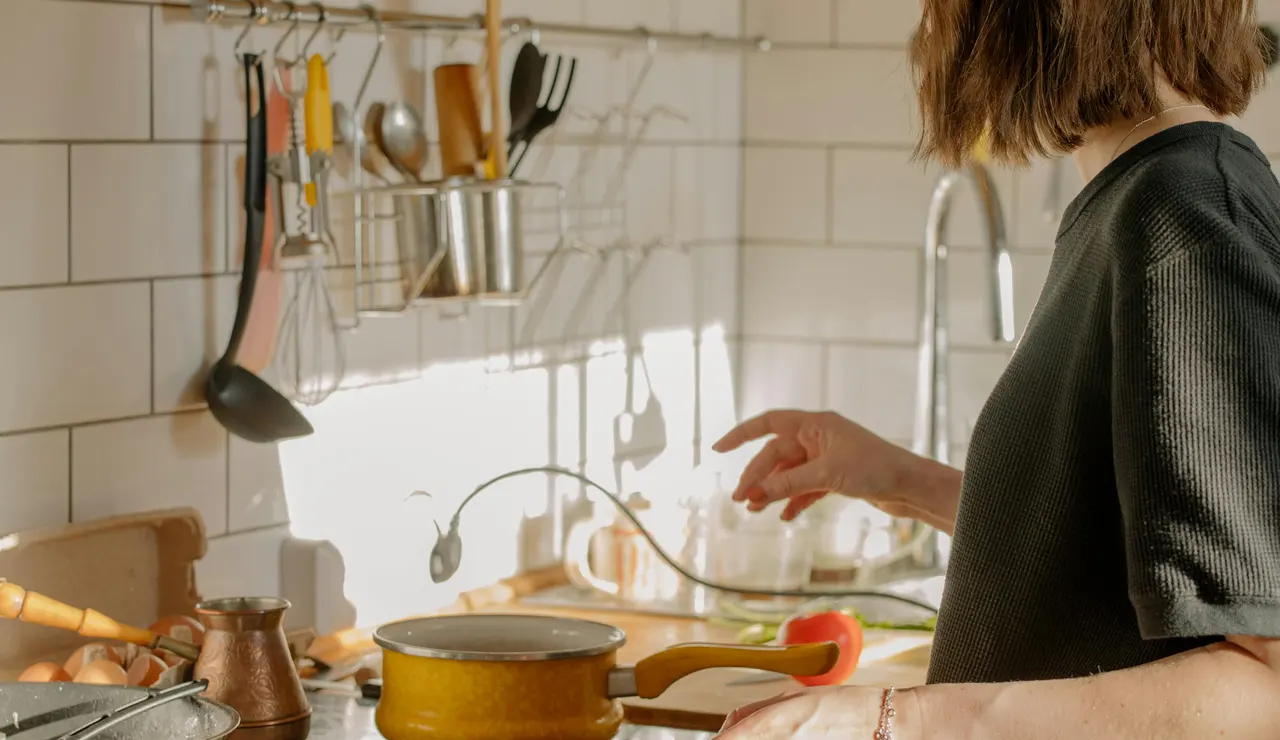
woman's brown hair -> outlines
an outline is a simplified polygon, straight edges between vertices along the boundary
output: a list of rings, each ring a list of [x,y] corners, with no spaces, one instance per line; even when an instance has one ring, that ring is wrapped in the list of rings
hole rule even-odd
[[[1265,70],[1263,38],[1257,25],[1254,0],[924,0],[924,16],[910,43],[909,58],[915,78],[923,130],[916,154],[953,166],[960,165],[988,128],[990,154],[996,160],[1024,165],[1032,156],[1049,156],[1077,149],[1088,130],[1118,121],[1155,115],[1163,108],[1157,82],[1162,78],[1182,95],[1223,116],[1241,114],[1262,82]]]

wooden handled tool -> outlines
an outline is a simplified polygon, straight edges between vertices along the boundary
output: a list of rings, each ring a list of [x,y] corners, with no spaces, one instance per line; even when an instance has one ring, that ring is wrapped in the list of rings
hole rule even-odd
[[[474,65],[451,64],[438,66],[433,73],[435,85],[442,168],[442,175],[446,178],[457,176],[471,177],[475,175],[477,165],[483,156],[484,143],[477,99],[478,70]]]
[[[501,80],[502,57],[501,16],[501,0],[486,0],[486,23],[488,59],[488,83],[491,112],[491,126],[489,152],[489,157],[493,164],[492,179],[504,179],[507,175],[506,125],[503,115]]]
[[[122,624],[93,609],[78,609],[38,593],[27,591],[16,584],[0,579],[0,617],[15,619],[30,623],[73,631],[90,638],[111,639],[143,646],[152,649],[164,649],[194,662],[199,656],[199,648],[194,645],[146,630]]]

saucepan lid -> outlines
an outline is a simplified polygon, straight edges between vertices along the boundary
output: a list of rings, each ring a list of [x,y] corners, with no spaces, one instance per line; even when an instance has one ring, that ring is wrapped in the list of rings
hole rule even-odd
[[[374,633],[374,641],[385,650],[420,657],[477,661],[538,661],[589,657],[615,651],[625,643],[625,632],[613,626],[585,620],[535,615],[467,614],[410,619],[381,626]]]
[[[52,682],[48,683],[0,683],[0,737],[12,740],[54,740],[81,729],[94,719],[131,705],[154,694],[145,688]],[[187,740],[218,740],[232,734],[241,720],[235,711],[223,704],[200,697],[187,696],[151,708],[93,735],[94,740],[137,740],[141,738],[183,738]]]

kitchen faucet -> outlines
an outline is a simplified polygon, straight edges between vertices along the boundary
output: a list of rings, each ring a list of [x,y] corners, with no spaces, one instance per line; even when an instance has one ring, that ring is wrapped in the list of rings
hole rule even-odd
[[[965,178],[969,181],[977,198],[984,235],[991,337],[997,342],[1013,342],[1015,331],[1013,312],[1012,269],[1001,206],[993,178],[985,165],[976,162],[961,170],[950,170],[941,175],[932,194],[925,233],[923,288],[921,296],[921,325],[915,414],[914,452],[949,463],[950,439],[949,304],[947,300],[947,269],[949,250],[946,241],[950,211],[957,184]]]
[[[1014,334],[1012,268],[1000,202],[989,168],[976,160],[962,169],[948,170],[939,177],[931,197],[925,232],[923,277],[913,451],[943,463],[950,463],[950,435],[949,304],[947,298],[947,269],[950,253],[946,242],[952,202],[960,182],[967,179],[977,197],[985,244],[985,267],[988,274],[989,331],[995,342],[1013,342]],[[912,520],[898,520],[893,529],[898,547],[870,564],[863,579],[883,580],[890,570],[937,571],[945,569],[948,550],[933,528]]]

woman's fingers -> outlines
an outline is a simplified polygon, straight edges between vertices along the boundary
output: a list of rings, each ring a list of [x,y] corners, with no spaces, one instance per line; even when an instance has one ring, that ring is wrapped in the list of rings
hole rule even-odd
[[[795,430],[808,412],[789,410],[774,410],[759,415],[745,421],[730,431],[712,446],[713,450],[720,453],[729,452],[748,442],[772,434],[782,436],[792,436]]]
[[[827,465],[819,458],[796,466],[776,470],[759,482],[757,487],[764,495],[752,498],[750,506],[753,510],[760,510],[772,502],[802,494],[816,492],[827,492],[831,489],[827,479]]]
[[[780,518],[784,521],[792,521],[801,513],[826,495],[827,491],[817,491],[803,494],[790,498]]]
[[[759,483],[780,467],[792,467],[803,462],[805,458],[805,451],[793,438],[775,437],[758,453],[753,457],[744,470],[732,497],[734,501],[745,501],[754,488],[758,490]]]

